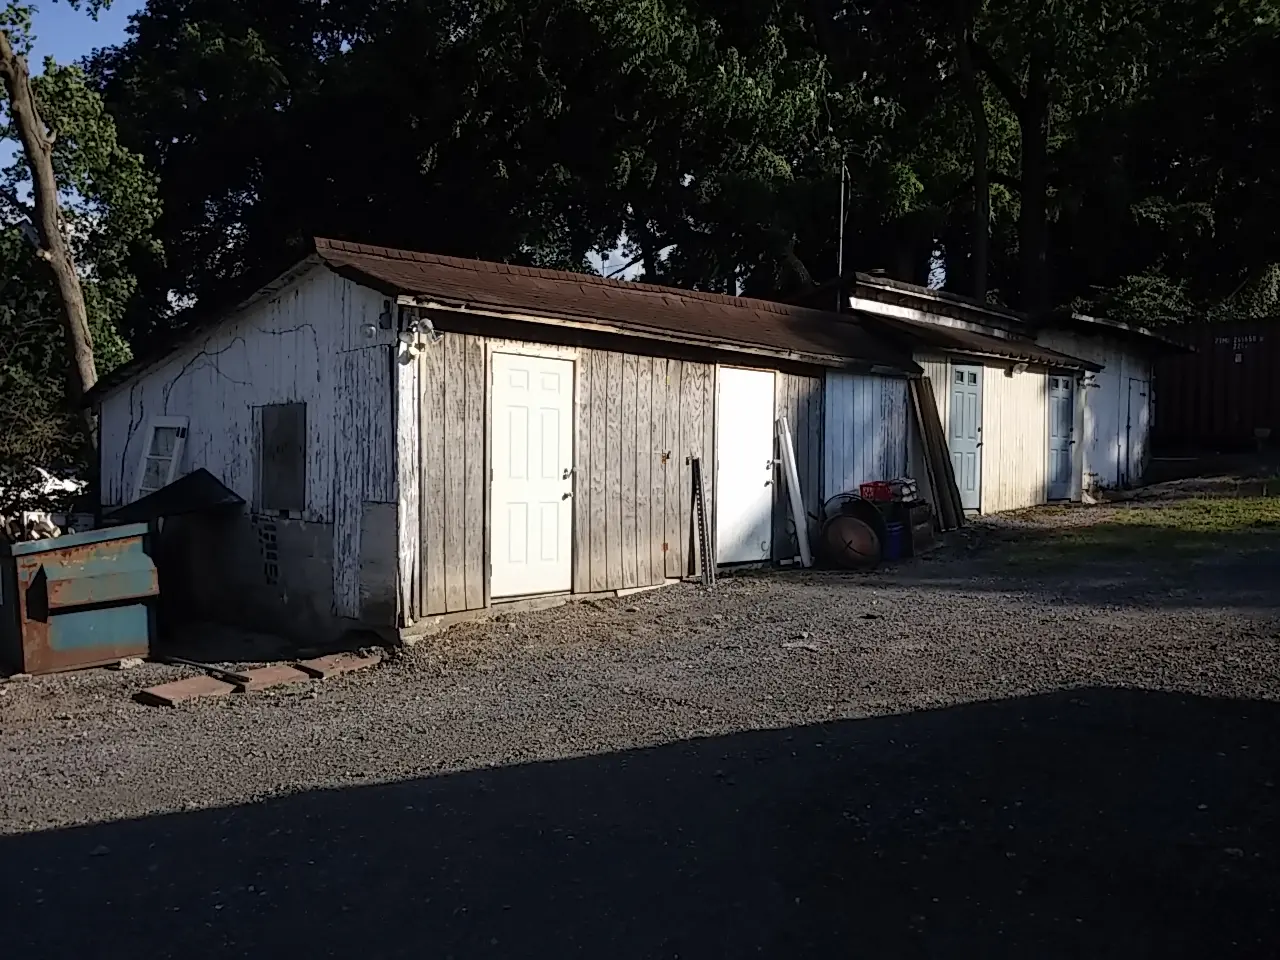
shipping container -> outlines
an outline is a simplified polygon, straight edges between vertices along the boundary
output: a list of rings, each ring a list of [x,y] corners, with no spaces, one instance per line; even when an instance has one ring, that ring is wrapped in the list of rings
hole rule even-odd
[[[1179,330],[1178,337],[1194,349],[1195,353],[1160,358],[1156,366],[1155,443],[1161,451],[1248,449],[1269,433],[1273,440],[1280,435],[1280,318],[1231,324],[1203,324]]]

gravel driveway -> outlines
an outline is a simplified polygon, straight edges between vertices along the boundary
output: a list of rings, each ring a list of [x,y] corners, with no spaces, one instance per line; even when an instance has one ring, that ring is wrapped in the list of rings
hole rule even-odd
[[[156,665],[0,684],[0,892],[8,918],[0,942],[16,956],[717,957],[1272,956],[1280,935],[1276,780],[1280,779],[1280,534],[1259,534],[1246,551],[1224,548],[1171,567],[1154,559],[1068,568],[1010,564],[998,542],[951,548],[928,560],[879,574],[773,573],[724,578],[712,594],[692,585],[457,628],[361,674],[291,691],[249,694],[167,711],[130,702],[137,689],[184,672]]]

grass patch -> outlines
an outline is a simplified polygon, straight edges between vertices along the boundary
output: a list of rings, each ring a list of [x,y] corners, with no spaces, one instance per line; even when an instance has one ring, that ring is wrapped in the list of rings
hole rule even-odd
[[[1035,511],[1030,517],[1040,524],[1009,545],[1004,558],[1009,564],[1057,565],[1099,560],[1142,560],[1151,562],[1184,561],[1196,555],[1223,550],[1246,551],[1275,545],[1280,539],[1280,497],[1189,499],[1098,508],[1098,522],[1064,525],[1069,508],[1049,508]]]

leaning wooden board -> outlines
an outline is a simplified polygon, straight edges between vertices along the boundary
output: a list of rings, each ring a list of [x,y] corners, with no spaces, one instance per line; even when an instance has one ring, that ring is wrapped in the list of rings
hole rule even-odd
[[[912,379],[909,384],[909,391],[914,419],[920,439],[930,494],[940,502],[934,504],[936,521],[939,529],[943,531],[952,529],[949,519],[950,511],[943,508],[942,500],[947,498],[939,483],[939,470],[935,468],[936,453],[926,429],[922,413],[921,393],[918,379]]]
[[[935,488],[935,494],[951,528],[957,528],[964,524],[964,512],[953,467],[940,420],[931,381],[926,377],[912,382],[919,387],[919,413],[927,445],[933,451],[934,468],[940,482],[940,488]]]

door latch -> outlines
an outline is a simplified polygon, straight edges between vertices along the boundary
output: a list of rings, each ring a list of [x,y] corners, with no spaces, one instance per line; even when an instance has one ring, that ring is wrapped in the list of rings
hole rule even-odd
[[[571,478],[575,473],[576,468],[572,467],[567,468],[563,471],[562,478],[563,480],[567,480]]]

